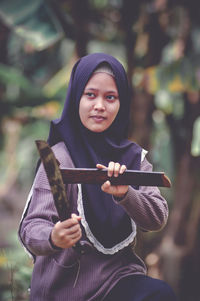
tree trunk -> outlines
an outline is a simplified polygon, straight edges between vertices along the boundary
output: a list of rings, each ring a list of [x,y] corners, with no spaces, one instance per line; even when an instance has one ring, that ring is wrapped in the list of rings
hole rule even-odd
[[[87,53],[87,45],[89,40],[88,25],[90,18],[90,12],[88,0],[83,1],[81,0],[73,0],[71,1],[72,15],[74,20],[74,24],[75,28],[74,27],[76,46],[76,51],[77,57],[81,57],[86,55]]]
[[[190,153],[193,127],[194,122],[199,113],[199,104],[196,105],[190,104],[187,99],[187,106],[186,115],[184,119],[185,131],[187,135],[182,145],[181,150],[179,145],[176,146],[177,152],[177,169],[176,180],[174,184],[174,195],[173,208],[171,208],[168,223],[161,242],[155,251],[151,252],[158,258],[154,271],[156,268],[158,274],[166,280],[175,290],[180,297],[181,295],[181,301],[197,301],[199,297],[200,293],[199,285],[196,279],[199,279],[200,275],[200,257],[199,259],[200,245],[199,233],[200,227],[200,205],[199,198],[200,194],[199,179],[199,172],[200,162],[199,158],[192,157]],[[171,131],[176,133],[176,128],[172,127]],[[150,267],[149,273],[151,274],[152,267]]]

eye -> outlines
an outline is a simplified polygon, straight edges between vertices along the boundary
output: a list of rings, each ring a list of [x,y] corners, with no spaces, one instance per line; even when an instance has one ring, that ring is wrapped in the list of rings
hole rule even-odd
[[[87,98],[91,99],[95,98],[95,93],[91,92],[87,92],[84,94],[88,97]]]
[[[119,98],[115,95],[107,95],[106,98],[107,100],[112,102],[116,100],[117,99]]]

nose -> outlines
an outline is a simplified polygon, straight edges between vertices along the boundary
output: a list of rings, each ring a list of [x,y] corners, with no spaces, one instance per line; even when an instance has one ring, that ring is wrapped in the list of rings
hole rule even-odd
[[[104,101],[102,97],[98,97],[95,102],[94,107],[95,111],[96,110],[104,111],[105,109]]]

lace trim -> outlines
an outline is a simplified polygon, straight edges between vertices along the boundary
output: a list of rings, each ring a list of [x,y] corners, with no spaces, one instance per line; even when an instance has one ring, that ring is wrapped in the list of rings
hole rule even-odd
[[[31,200],[32,194],[33,194],[33,190],[34,182],[33,184],[28,195],[24,209],[20,220],[20,225],[23,220],[27,209]]]
[[[148,152],[147,150],[143,149],[142,148],[141,157],[141,163],[143,161],[145,157]]]
[[[82,218],[81,217],[81,222],[85,230],[86,234],[87,237],[97,250],[104,254],[109,255],[111,255],[119,251],[125,247],[127,247],[134,239],[136,235],[136,226],[135,222],[131,219],[132,229],[132,233],[123,241],[116,245],[111,248],[104,248],[104,247],[95,237],[91,231],[89,226],[87,222],[85,217],[83,204],[82,197],[82,193],[81,184],[78,184],[78,193],[77,208],[79,213]]]
[[[33,190],[34,182],[28,195],[28,196],[23,212],[21,218],[19,226],[19,230],[21,227],[21,225],[26,213],[28,207],[31,200],[31,199],[33,192]],[[23,242],[19,234],[18,233],[18,237],[21,244],[26,253],[34,260],[34,257],[31,253],[26,247]]]

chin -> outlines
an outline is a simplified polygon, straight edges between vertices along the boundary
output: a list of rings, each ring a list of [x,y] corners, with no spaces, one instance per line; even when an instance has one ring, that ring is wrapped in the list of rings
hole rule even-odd
[[[96,133],[100,133],[105,131],[108,129],[106,128],[88,128],[89,130]]]
[[[104,129],[94,129],[90,131],[92,131],[93,132],[100,133],[106,130]]]

